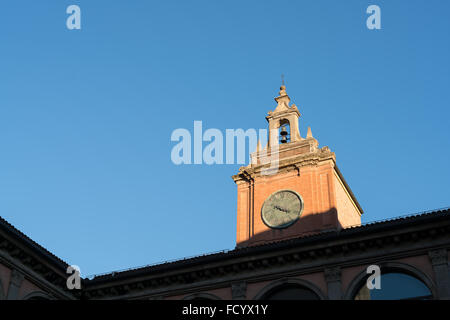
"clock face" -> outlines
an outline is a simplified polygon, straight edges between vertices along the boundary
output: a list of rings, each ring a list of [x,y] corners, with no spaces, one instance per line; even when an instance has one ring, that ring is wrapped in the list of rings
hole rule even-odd
[[[303,210],[303,201],[300,195],[294,191],[288,190],[280,190],[269,196],[265,201],[262,208],[262,218],[265,224],[271,228],[277,228],[279,229],[288,227],[298,220]]]

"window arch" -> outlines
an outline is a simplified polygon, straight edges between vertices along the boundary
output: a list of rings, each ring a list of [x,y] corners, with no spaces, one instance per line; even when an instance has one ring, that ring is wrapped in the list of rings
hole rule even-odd
[[[187,296],[182,299],[185,300],[222,300],[217,296],[212,294],[206,293],[196,293]]]
[[[254,299],[263,300],[318,300],[325,299],[320,289],[311,283],[303,280],[297,279],[290,279],[286,280],[282,280],[274,282],[265,287]]]
[[[380,265],[381,273],[380,280],[381,288],[368,290],[366,283],[369,276],[364,269],[352,282],[346,296],[347,299],[362,300],[427,300],[436,297],[433,283],[428,277],[419,270],[412,266],[404,264],[394,263],[385,263]]]
[[[24,297],[23,296],[22,300],[53,300],[53,298],[47,294],[43,292],[39,291],[35,291],[28,294]]]

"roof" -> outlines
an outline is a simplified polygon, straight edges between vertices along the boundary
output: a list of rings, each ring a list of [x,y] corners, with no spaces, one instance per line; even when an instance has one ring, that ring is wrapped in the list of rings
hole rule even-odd
[[[178,260],[119,271],[98,275],[86,280],[85,284],[90,285],[98,284],[113,280],[125,279],[138,276],[174,270],[207,263],[222,261],[228,259],[246,256],[294,247],[319,242],[347,238],[362,234],[368,234],[390,229],[401,228],[407,226],[411,226],[427,222],[437,221],[440,219],[450,219],[450,208],[443,208],[394,218],[380,221],[370,222],[365,224],[347,228],[337,231],[328,231],[306,236],[288,239],[289,240],[276,241],[268,243],[212,253]]]
[[[4,218],[0,217],[0,231],[15,240],[29,248],[35,253],[45,260],[53,264],[64,272],[66,272],[69,263],[67,263],[43,247],[20,231],[7,221]]]

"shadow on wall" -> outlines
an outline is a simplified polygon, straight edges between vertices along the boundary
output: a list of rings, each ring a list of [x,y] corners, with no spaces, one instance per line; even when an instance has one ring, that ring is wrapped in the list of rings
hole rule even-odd
[[[300,218],[293,224],[285,228],[279,229],[267,227],[267,230],[262,232],[256,233],[251,236],[250,239],[237,243],[236,247],[241,248],[250,246],[261,245],[266,243],[280,241],[289,239],[305,237],[316,234],[329,231],[337,231],[343,228],[337,217],[337,208],[330,208],[332,209],[322,212],[314,213],[310,213],[306,215],[302,214]],[[251,226],[256,222],[252,221]],[[248,233],[252,234],[252,233],[249,229]],[[262,215],[258,213],[260,217]]]

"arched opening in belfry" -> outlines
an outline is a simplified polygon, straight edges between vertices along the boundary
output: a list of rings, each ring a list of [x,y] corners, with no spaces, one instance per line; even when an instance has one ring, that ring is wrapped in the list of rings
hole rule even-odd
[[[288,120],[286,119],[284,119],[280,121],[280,125],[278,134],[279,136],[279,143],[282,144],[289,143],[291,140],[291,133],[290,124]]]

